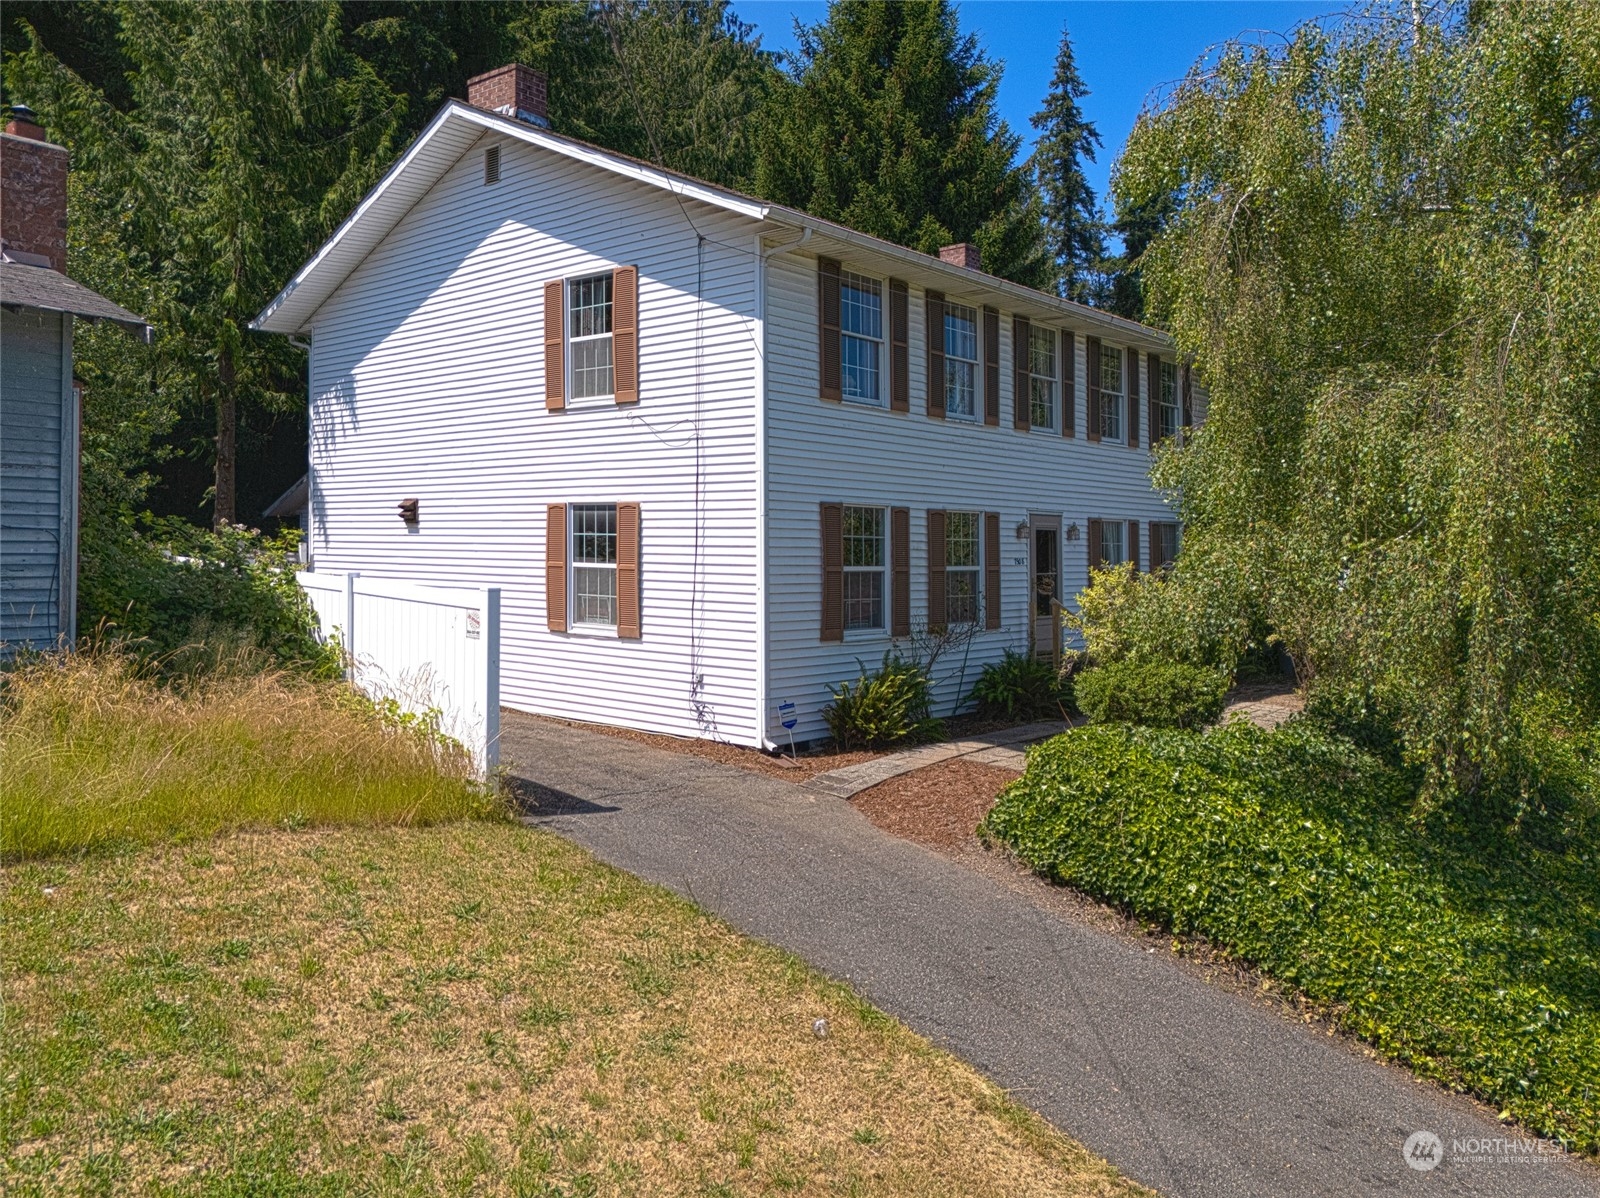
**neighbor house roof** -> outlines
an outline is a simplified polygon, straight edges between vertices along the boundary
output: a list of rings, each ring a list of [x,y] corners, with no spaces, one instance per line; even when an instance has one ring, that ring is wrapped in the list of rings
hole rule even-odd
[[[1116,331],[1122,338],[1167,348],[1171,338],[1157,329],[994,276],[985,274],[793,209],[770,203],[502,115],[451,99],[334,233],[250,325],[261,331],[293,334],[307,331],[316,311],[430,189],[486,132],[498,132],[608,171],[771,226],[774,232],[793,231],[899,260],[919,274],[952,280],[956,288],[978,281],[1031,308],[1058,312],[1082,323]]]
[[[94,320],[108,320],[129,330],[146,342],[150,341],[151,327],[148,322],[72,279],[47,266],[32,265],[0,258],[0,305],[7,307],[26,307],[48,311],[66,313]]]

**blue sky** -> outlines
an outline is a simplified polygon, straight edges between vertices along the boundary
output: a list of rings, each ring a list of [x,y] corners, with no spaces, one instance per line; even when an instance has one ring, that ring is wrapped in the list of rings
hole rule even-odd
[[[1303,0],[1136,0],[1091,0],[1087,2],[1047,2],[1043,0],[967,0],[957,5],[963,32],[975,33],[989,58],[1005,63],[999,96],[1000,114],[1031,148],[1034,133],[1028,122],[1048,88],[1062,27],[1070,30],[1079,71],[1090,91],[1082,106],[1101,134],[1102,149],[1088,174],[1098,196],[1105,197],[1111,167],[1148,95],[1163,84],[1181,79],[1189,66],[1211,46],[1251,31],[1286,32],[1302,21],[1343,10],[1347,5]],[[733,0],[738,16],[756,27],[767,50],[789,50],[795,47],[794,19],[813,25],[826,17],[827,5],[819,0]]]

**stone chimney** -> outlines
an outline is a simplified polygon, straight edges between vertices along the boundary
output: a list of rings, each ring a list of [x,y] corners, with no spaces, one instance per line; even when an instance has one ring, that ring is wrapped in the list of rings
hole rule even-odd
[[[16,104],[0,138],[0,246],[9,260],[49,267],[64,273],[66,262],[68,150],[48,142],[30,109]]]
[[[470,79],[467,84],[468,102],[473,106],[503,115],[511,116],[537,126],[549,128],[547,74],[519,64],[509,64]]]
[[[981,270],[981,257],[979,249],[973,244],[964,242],[942,247],[939,252],[940,259],[947,263],[976,271]]]

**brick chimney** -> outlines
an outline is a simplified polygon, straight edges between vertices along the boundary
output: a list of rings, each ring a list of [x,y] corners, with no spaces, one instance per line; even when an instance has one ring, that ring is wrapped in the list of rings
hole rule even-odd
[[[503,115],[511,116],[541,127],[549,128],[547,74],[519,64],[509,64],[470,79],[467,84],[468,102],[473,106]]]
[[[981,257],[979,249],[974,244],[962,242],[942,247],[939,252],[940,259],[947,263],[976,271],[981,270]]]
[[[68,150],[48,142],[30,109],[16,104],[0,138],[0,246],[10,260],[51,267],[65,273],[66,263]]]

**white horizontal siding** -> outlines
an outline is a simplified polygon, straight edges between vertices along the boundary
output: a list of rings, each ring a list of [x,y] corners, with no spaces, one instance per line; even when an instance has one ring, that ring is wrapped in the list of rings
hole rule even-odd
[[[70,318],[33,309],[0,311],[0,645],[48,647],[69,632],[75,550],[71,498],[75,491],[75,427],[68,425],[69,402]]]
[[[975,640],[963,674],[960,660],[939,663],[938,714],[949,715],[985,662],[997,659],[1007,646],[1025,651],[1029,638],[1030,543],[1016,538],[1015,528],[1032,513],[1060,515],[1063,529],[1076,522],[1079,539],[1062,543],[1063,586],[1069,598],[1087,583],[1087,520],[1092,517],[1140,521],[1141,560],[1147,560],[1147,521],[1172,519],[1171,509],[1149,484],[1149,450],[1086,440],[1084,328],[1076,328],[1076,436],[1013,429],[1011,311],[978,283],[965,292],[944,286],[949,300],[980,307],[987,301],[1001,309],[1001,426],[933,420],[926,415],[925,291],[914,284],[910,290],[910,413],[819,400],[816,263],[813,258],[785,254],[770,261],[767,278],[769,678],[766,719],[777,737],[776,704],[788,700],[798,706],[797,740],[826,734],[821,715],[833,685],[856,676],[861,663],[873,667],[892,644],[887,634],[849,635],[843,644],[821,642],[820,503],[829,501],[910,508],[912,625],[927,623],[927,510],[932,509],[992,511],[1000,513],[1003,627]],[[883,277],[895,273],[888,265],[845,258],[844,267]],[[1149,437],[1141,401],[1141,442]]]
[[[577,719],[751,743],[757,738],[757,615],[754,268],[750,223],[498,135],[489,135],[442,178],[315,315],[312,363],[312,548],[317,571],[353,570],[432,583],[502,587],[501,694],[508,706]],[[542,289],[544,282],[619,266],[638,266],[640,403],[544,411]],[[546,625],[544,568],[546,504],[623,501],[641,503],[642,641],[550,632]],[[502,148],[501,182],[484,186],[481,150],[493,140]],[[398,502],[418,498],[420,525],[410,530],[398,517]]]

